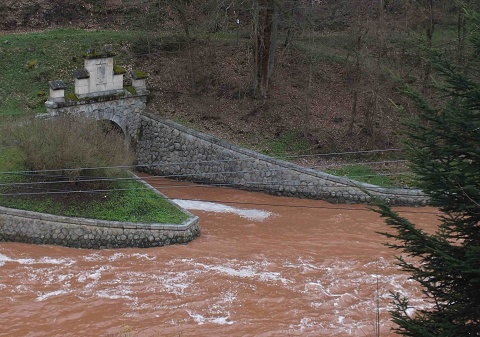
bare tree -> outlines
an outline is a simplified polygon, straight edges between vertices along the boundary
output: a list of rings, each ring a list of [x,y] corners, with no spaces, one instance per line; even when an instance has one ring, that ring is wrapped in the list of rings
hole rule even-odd
[[[467,34],[466,19],[465,15],[464,10],[461,6],[458,6],[457,23],[457,60],[458,64],[462,64],[464,60],[465,46],[465,42]]]
[[[434,28],[435,27],[434,20],[434,13],[433,0],[425,0],[424,7],[425,5],[425,13],[426,11],[425,18],[424,26],[426,37],[426,42],[427,48],[431,49],[432,47]],[[431,72],[431,66],[429,62],[424,62],[424,69],[422,89],[424,93],[428,88],[429,84],[429,80]]]
[[[363,40],[365,36],[368,32],[368,28],[365,28],[358,26],[355,32],[355,44],[353,52],[354,58],[354,65],[349,77],[352,84],[352,106],[347,134],[350,135],[353,133],[353,129],[358,110],[359,93],[360,89],[362,75],[361,60],[362,56]]]
[[[274,64],[277,41],[278,13],[278,7],[274,0],[256,0],[254,4],[254,76],[253,89],[255,96],[259,96],[263,98],[267,97],[269,83],[269,79],[272,73]]]

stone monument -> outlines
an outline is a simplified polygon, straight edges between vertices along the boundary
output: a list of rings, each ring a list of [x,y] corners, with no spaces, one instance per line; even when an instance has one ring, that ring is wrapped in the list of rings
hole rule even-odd
[[[131,85],[124,86],[124,76],[127,72],[125,69],[114,64],[114,54],[110,46],[106,46],[99,52],[90,49],[83,55],[84,67],[73,72],[75,85],[74,92],[65,93],[67,86],[63,80],[49,81],[50,95],[45,104],[48,114],[44,116],[55,116],[63,114],[81,115],[85,117],[100,120],[108,120],[120,127],[126,138],[131,144],[135,144],[141,113],[146,109],[147,96],[149,92],[146,87],[146,73],[138,70],[131,73]]]

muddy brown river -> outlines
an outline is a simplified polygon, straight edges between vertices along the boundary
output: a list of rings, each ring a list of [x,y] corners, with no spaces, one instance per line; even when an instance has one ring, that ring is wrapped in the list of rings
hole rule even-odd
[[[51,246],[39,246],[15,243],[0,243],[0,336],[272,336],[373,336],[377,307],[380,311],[380,336],[394,336],[389,319],[390,291],[400,292],[412,298],[412,304],[421,307],[425,304],[416,285],[394,266],[393,251],[383,246],[384,238],[374,232],[387,230],[379,216],[361,205],[333,205],[326,202],[273,196],[224,188],[199,187],[150,177],[149,182],[200,217],[201,236],[189,244],[146,249],[82,250]],[[403,215],[429,229],[435,226],[437,217],[433,208],[397,208]]]

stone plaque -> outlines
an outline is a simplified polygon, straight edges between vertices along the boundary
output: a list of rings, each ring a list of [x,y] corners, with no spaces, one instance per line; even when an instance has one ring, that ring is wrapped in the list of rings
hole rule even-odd
[[[97,80],[96,84],[105,84],[107,83],[106,68],[107,60],[105,59],[98,59],[97,62]]]

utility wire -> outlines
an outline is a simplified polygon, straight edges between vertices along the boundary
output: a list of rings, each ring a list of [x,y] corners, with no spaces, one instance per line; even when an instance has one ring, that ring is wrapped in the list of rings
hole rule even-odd
[[[292,170],[292,168],[286,167],[277,167],[276,168],[260,169],[254,169],[238,171],[201,172],[197,173],[169,174],[161,175],[158,177],[169,178],[188,178],[194,175],[199,176],[230,175],[237,174],[245,174],[261,172],[278,172]],[[71,177],[66,175],[54,174],[33,174],[32,171],[13,171],[9,172],[2,172],[9,175],[29,176],[37,178],[40,177],[47,179],[64,179],[68,181],[72,181]],[[93,179],[98,180],[116,180],[129,179],[127,178],[113,178],[106,176],[99,176],[95,177],[82,175],[83,176],[75,176],[75,179],[79,181],[88,181]],[[124,166],[123,169],[137,168],[141,168],[145,169],[162,167],[166,165],[163,164],[155,164],[149,165]],[[81,168],[79,169],[66,169],[48,170],[36,171],[41,173],[46,172],[71,171],[73,170],[78,171],[87,170],[90,168]],[[333,164],[331,165],[325,165],[322,167],[341,167],[354,165],[356,164],[340,164],[342,165]],[[388,164],[394,162],[398,163],[404,161],[383,161],[381,162],[369,162],[375,164],[379,164],[384,163]],[[342,177],[342,176],[334,173],[330,173],[322,171],[318,171],[318,173],[328,174],[334,176]],[[401,173],[391,173],[383,175],[398,175]],[[357,165],[367,165],[368,162],[358,163]],[[382,175],[382,173],[377,174],[373,174],[373,176],[378,175]],[[178,163],[174,165],[180,165],[183,163]],[[310,169],[302,166],[300,168]],[[109,167],[117,169],[120,167]],[[200,162],[191,162],[195,164]],[[48,182],[48,180],[44,180],[43,182]],[[105,169],[109,169],[106,166]],[[330,180],[325,178],[323,179]]]
[[[333,181],[327,177],[322,178],[338,184],[342,186],[332,186],[331,189],[342,188],[346,186],[351,186],[373,191],[380,189],[384,189],[384,187],[372,186],[359,186],[354,182],[348,183]],[[256,172],[261,172],[261,170],[246,170],[242,171],[236,171],[214,172],[201,173],[196,175],[207,177],[210,176],[232,174],[244,174]],[[135,178],[95,178],[88,177],[79,179],[80,182],[95,181],[104,181],[127,180],[135,180]],[[155,176],[161,178],[192,178],[192,174],[168,174],[166,175]],[[283,181],[274,181],[246,182],[246,184],[256,184],[266,186],[278,183],[282,183],[283,186],[287,181],[281,180]],[[132,167],[154,167],[163,166],[163,164],[157,164],[153,165],[137,165]],[[290,168],[273,168],[266,170],[270,172],[287,170]],[[402,162],[404,161],[382,161],[378,162],[370,162],[375,164],[381,163]],[[239,186],[240,184],[233,182],[231,183],[224,184],[224,186]],[[398,193],[394,194],[398,196],[404,195],[408,195],[410,194]],[[32,173],[28,171],[21,171],[25,174],[29,175]],[[56,171],[58,170],[43,170],[42,172],[49,172]],[[207,162],[211,163],[215,163],[219,162],[215,160]],[[298,183],[289,186],[300,186]],[[125,168],[129,168],[133,166],[121,166]],[[13,174],[18,174],[18,172],[7,172]],[[299,180],[289,180],[292,182],[296,182]],[[19,184],[23,184],[28,185],[28,183],[16,183]],[[46,176],[51,178],[51,174]],[[85,168],[89,170],[94,168]],[[119,168],[117,167],[108,167],[111,168]],[[191,162],[195,164],[199,162]],[[43,182],[35,182],[39,184]],[[48,184],[52,182],[44,182]],[[176,164],[182,164],[181,162]],[[210,183],[208,180],[206,183]]]
[[[67,183],[80,183],[103,182],[123,182],[136,181],[139,179],[135,177],[122,178],[118,177],[114,178],[108,178],[101,177],[97,178],[83,179],[73,180],[54,180],[44,181],[22,182],[0,183],[0,187],[13,187],[17,186],[27,188],[36,188],[32,186],[39,185],[49,185]],[[384,177],[395,176],[400,176],[411,175],[414,173],[410,171],[402,171],[404,172],[390,173],[385,173],[371,174],[351,176],[338,176],[340,177],[349,179],[360,178],[370,178],[380,176]],[[261,184],[266,185],[283,183],[297,180],[288,180],[290,181],[282,180],[281,181],[276,180],[276,181],[260,182],[256,182],[252,181],[247,184]],[[217,186],[225,186],[234,185],[231,183],[211,183],[207,181],[200,181],[194,180],[199,184],[203,184],[201,183]],[[149,175],[147,179],[162,178],[168,179],[170,176],[156,175]],[[197,185],[200,186],[205,186],[203,185]]]
[[[222,186],[229,187],[227,186],[235,187],[249,185],[257,185],[266,187],[279,184],[286,187],[297,187],[302,186],[298,179],[286,180],[260,181],[251,181],[243,182],[242,184],[233,182],[223,183],[216,183],[203,180],[193,179],[194,182]],[[346,187],[354,187],[371,191],[383,191],[387,187],[377,186],[364,186],[362,182],[347,181],[345,182],[336,182],[338,186],[328,186],[329,190],[343,189]],[[20,183],[0,184],[0,187],[7,187],[22,186],[30,188],[36,188],[31,184],[54,184],[59,182],[46,181],[48,182]],[[131,178],[96,179],[90,179],[78,180],[78,182],[91,182],[112,181],[110,182],[119,181],[134,181],[140,179],[133,177]],[[188,174],[183,175],[165,175],[149,176],[145,179],[165,178],[166,179],[186,177],[192,177]],[[386,193],[398,196],[402,196],[403,195],[408,196],[411,194],[405,193]],[[238,172],[228,172],[232,174],[255,172],[253,171],[240,171]],[[67,191],[76,191],[74,190],[64,190]],[[199,174],[204,176],[208,174]],[[72,181],[63,181],[67,183]],[[213,174],[221,174],[219,173],[210,173]],[[44,190],[49,191],[46,188]],[[330,181],[329,179],[324,179]]]
[[[229,188],[233,188],[246,185],[245,187],[256,191],[264,191],[270,186],[281,185],[284,187],[301,187],[302,185],[295,180],[286,181],[282,180],[280,181],[258,182],[253,181],[242,184],[243,185],[232,183],[215,183],[196,181],[195,184],[185,185],[164,184],[156,185],[165,188],[200,188],[198,187],[207,188],[217,188],[222,187]],[[38,192],[35,194],[47,194],[51,191],[63,191],[66,193],[75,193],[76,189],[68,189],[52,188],[37,186],[21,185],[22,190],[32,190]],[[343,190],[346,186],[330,186],[328,191],[323,193],[327,193],[332,191]],[[21,195],[25,192],[5,192],[0,194],[0,196],[6,196]],[[0,185],[0,187],[19,187],[14,184],[5,186]],[[400,196],[409,194],[395,193],[394,195]],[[111,188],[110,191],[120,190],[120,188]],[[132,178],[128,180],[133,181],[138,179]],[[41,185],[50,183],[38,183]],[[148,176],[147,180],[153,178]],[[26,192],[24,193],[30,194],[30,192]],[[129,190],[125,188],[122,190]]]
[[[161,197],[164,199],[175,203],[175,200],[184,201],[194,201],[203,202],[218,203],[240,205],[262,206],[279,207],[293,208],[310,209],[322,209],[335,210],[358,211],[362,211],[361,208],[346,207],[332,206],[319,206],[297,205],[293,205],[278,203],[268,203],[248,202],[244,202],[228,200],[229,201],[221,200],[193,199],[172,198],[168,197]],[[108,192],[112,192],[112,190],[97,189],[99,190],[94,190],[72,191],[69,193],[88,193],[103,194]],[[404,210],[397,210],[398,213],[419,214],[440,214],[440,212],[436,212]],[[134,189],[117,189],[113,191],[147,190],[152,190],[149,188],[136,188]],[[24,193],[24,195],[34,195],[43,194],[45,193]],[[369,206],[365,206],[363,210],[367,211]],[[52,192],[51,194],[59,194],[62,192]],[[143,196],[139,196],[140,198]]]
[[[289,183],[289,181],[280,181],[276,182],[247,182],[243,184],[235,183],[212,183],[206,182],[207,186],[200,183],[186,186],[182,185],[163,185],[162,188],[190,188],[207,187],[242,188],[262,192],[266,192],[270,191],[269,186],[281,185],[284,187],[304,187],[306,186],[296,183]],[[350,184],[351,185],[337,186],[329,186],[327,190],[323,191],[319,194],[327,194],[345,189],[345,187],[353,187],[373,193],[377,193],[381,195],[390,195],[398,197],[416,197],[408,193],[388,191],[390,189],[385,187],[369,186],[367,187]],[[82,190],[68,189],[57,189],[28,186],[23,189],[37,191],[35,192],[6,192],[0,193],[0,196],[16,196],[34,194],[38,195],[40,194],[63,193],[67,194],[72,193],[80,193]],[[129,190],[137,190],[137,188],[121,188],[117,187],[106,190],[106,191]],[[90,191],[95,192],[95,190],[86,190],[82,191],[86,193]],[[401,191],[401,188],[396,188]]]
[[[34,172],[53,172],[64,171],[68,172],[71,171],[86,170],[119,169],[150,167],[166,165],[199,164],[203,164],[216,163],[253,161],[258,160],[258,158],[250,157],[252,158],[234,159],[195,161],[165,163],[153,164],[140,164],[125,166],[104,166],[92,167],[70,168],[63,168],[43,170],[38,170]],[[386,149],[382,150],[368,150],[345,152],[337,152],[321,154],[287,156],[279,157],[266,157],[273,159],[281,160],[286,158],[293,159],[311,157],[336,156],[342,155],[361,154],[375,153],[393,151],[404,151],[401,149]],[[9,174],[30,173],[33,171],[0,171],[0,174]],[[396,162],[394,161],[383,161],[386,162]],[[374,163],[383,163],[381,162],[371,162]],[[353,165],[351,164],[343,164],[346,165]],[[369,164],[366,162],[362,164]]]
[[[98,192],[140,190],[140,188],[115,188],[103,190],[75,190],[71,189],[67,190],[52,190],[44,188],[43,189],[31,187],[38,192],[22,192],[0,193],[0,196],[10,196],[33,195],[63,194],[80,193],[94,193]],[[353,184],[345,184],[342,186],[329,186],[329,191],[323,191],[323,193],[327,194],[336,190],[343,189],[346,187],[354,187],[368,191],[375,192],[382,194],[398,196],[405,196],[412,197],[412,195],[407,193],[393,193],[389,192],[385,193],[382,191],[386,188],[375,186],[360,186]],[[222,184],[222,183],[215,187],[234,187],[245,186],[245,184],[259,185],[259,187],[250,187],[252,190],[266,192],[265,188],[266,188],[270,185],[275,185],[275,183],[253,182],[247,182],[241,185],[234,183]],[[276,184],[281,184],[285,187],[305,187],[297,183],[291,184],[285,184],[288,182],[297,182],[294,180],[290,181],[280,181]],[[177,188],[177,186],[165,184],[171,188]],[[149,177],[144,180],[148,181]],[[160,179],[164,177],[156,177]]]
[[[405,163],[409,161],[407,160],[386,160],[382,161],[378,161],[364,162],[352,163],[338,164],[334,164],[318,165],[312,166],[309,168],[313,168],[332,167],[341,167],[345,166],[364,165],[373,165],[382,164],[401,163]]]

